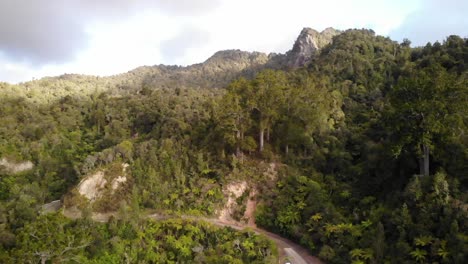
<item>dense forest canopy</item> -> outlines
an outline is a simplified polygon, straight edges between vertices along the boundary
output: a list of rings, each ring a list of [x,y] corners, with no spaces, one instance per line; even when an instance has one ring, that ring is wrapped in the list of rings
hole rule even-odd
[[[468,39],[450,35],[444,42],[413,48],[409,40],[398,43],[365,29],[343,31],[301,68],[275,67],[267,63],[225,75],[210,72],[203,80],[203,66],[194,72],[175,68],[181,78],[164,79],[164,85],[157,85],[163,68],[144,68],[124,75],[103,78],[74,75],[43,79],[17,85],[0,84],[0,263],[16,263],[20,259],[34,263],[58,262],[111,263],[140,260],[144,263],[273,263],[278,254],[271,242],[261,236],[215,228],[207,224],[176,221],[154,222],[144,219],[147,211],[214,216],[225,202],[224,188],[231,182],[243,180],[256,192],[257,209],[255,215],[256,225],[297,241],[326,263],[465,263],[468,256],[468,134]],[[123,163],[129,165],[124,188],[118,193],[91,204],[78,194],[76,186],[89,175],[101,171],[108,175],[119,174]],[[78,220],[69,220],[59,213],[42,215],[42,205],[60,198],[66,207],[77,207],[83,217]],[[94,223],[87,216],[97,212],[118,212],[116,218],[105,224]],[[262,173],[263,168],[270,165],[275,168],[274,178]],[[256,63],[267,59],[257,54],[248,59]],[[59,227],[61,234],[50,230]]]

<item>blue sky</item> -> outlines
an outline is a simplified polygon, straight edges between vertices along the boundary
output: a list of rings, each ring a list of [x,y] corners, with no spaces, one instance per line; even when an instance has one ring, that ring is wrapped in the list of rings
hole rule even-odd
[[[141,65],[171,64],[186,65],[202,62],[218,50],[237,49],[266,52],[285,52],[291,48],[295,39],[304,26],[320,30],[330,26],[339,29],[358,28],[372,28],[377,34],[388,36],[397,41],[407,38],[415,45],[424,45],[428,42],[443,41],[447,35],[455,34],[468,37],[468,1],[464,0],[352,0],[325,0],[321,1],[307,0],[289,0],[285,1],[265,0],[99,0],[0,0],[0,69],[0,80],[15,83],[42,77],[58,75],[65,73],[77,73],[99,75],[110,75],[128,71]]]

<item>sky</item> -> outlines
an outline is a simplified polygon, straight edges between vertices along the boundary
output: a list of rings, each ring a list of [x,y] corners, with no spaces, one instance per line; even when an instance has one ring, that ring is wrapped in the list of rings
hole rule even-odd
[[[344,30],[350,28],[370,28],[380,35],[388,36],[398,41],[408,37],[414,46],[424,45],[428,42],[443,41],[447,36],[455,34],[468,38],[468,0],[462,0],[261,0],[0,0],[0,81],[15,83],[67,73],[74,73],[104,76],[126,72],[140,66],[161,64],[186,65],[203,62],[217,51],[228,49],[283,53],[292,48],[294,41],[304,27],[310,27],[320,31],[328,27]]]

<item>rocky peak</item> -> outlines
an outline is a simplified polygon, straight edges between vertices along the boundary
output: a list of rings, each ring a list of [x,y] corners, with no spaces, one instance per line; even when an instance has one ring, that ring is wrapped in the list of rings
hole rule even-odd
[[[300,67],[305,65],[311,58],[314,55],[322,48],[331,42],[334,35],[335,36],[341,32],[330,27],[320,32],[310,28],[305,28],[302,30],[295,43],[292,50],[287,53],[287,66],[292,67]]]
[[[318,37],[320,34],[319,32],[313,29],[309,28],[304,28],[300,33],[294,44],[292,51],[297,53],[300,52],[305,53],[309,53],[313,52],[318,49],[318,45],[317,41]]]

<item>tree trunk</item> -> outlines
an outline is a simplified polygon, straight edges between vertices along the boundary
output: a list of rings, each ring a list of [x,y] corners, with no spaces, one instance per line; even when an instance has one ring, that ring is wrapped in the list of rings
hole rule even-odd
[[[237,140],[236,145],[236,156],[239,157],[241,152],[240,149],[240,144],[241,134],[239,130],[238,130],[236,134],[236,140],[237,138],[236,142]]]
[[[419,159],[419,161],[420,175],[427,176],[429,175],[429,157],[430,151],[428,146],[424,144],[422,144],[421,147],[422,155]]]
[[[429,176],[429,147],[427,145],[423,145],[424,155],[424,176]]]
[[[288,155],[289,153],[289,146],[290,145],[286,144],[285,149],[285,154]]]
[[[259,138],[259,151],[262,152],[264,148],[264,129],[262,128],[260,129]]]
[[[424,159],[421,155],[418,160],[419,166],[419,175],[424,175]]]

